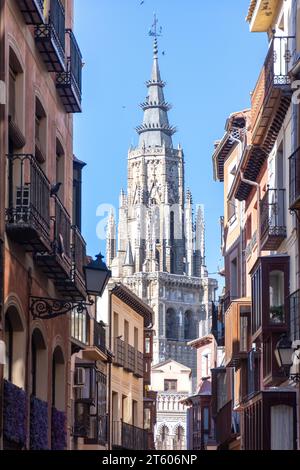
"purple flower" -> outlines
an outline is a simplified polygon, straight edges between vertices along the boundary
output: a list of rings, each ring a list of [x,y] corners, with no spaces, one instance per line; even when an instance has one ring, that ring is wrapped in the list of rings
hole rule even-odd
[[[51,432],[51,446],[52,450],[61,451],[65,449],[67,444],[66,439],[66,413],[59,411],[53,407],[52,409]]]
[[[5,380],[4,383],[4,397],[3,420],[3,427],[4,437],[6,440],[16,444],[22,449],[26,444],[27,404],[27,399],[25,391],[19,388],[13,384]]]
[[[37,398],[32,396],[31,398],[30,415],[30,450],[48,450],[48,404]]]

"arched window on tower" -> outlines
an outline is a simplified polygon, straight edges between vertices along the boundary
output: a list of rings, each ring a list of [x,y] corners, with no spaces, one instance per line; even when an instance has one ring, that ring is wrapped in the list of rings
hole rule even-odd
[[[184,429],[182,426],[178,426],[176,430],[174,441],[174,450],[184,450],[185,448],[184,442],[185,436]]]
[[[163,426],[162,427],[160,433],[158,437],[158,441],[157,446],[158,450],[169,450],[169,434],[170,436],[169,428],[165,425]]]
[[[179,319],[175,310],[171,308],[169,308],[166,313],[166,337],[168,340],[172,340],[177,341],[179,338]]]
[[[198,324],[197,319],[193,311],[187,311],[184,316],[184,330],[185,340],[192,340],[198,338],[199,333],[198,330]]]
[[[171,259],[171,274],[174,274],[175,272],[175,255],[174,251],[175,231],[175,218],[173,210],[170,214],[170,235],[171,253],[170,252]]]

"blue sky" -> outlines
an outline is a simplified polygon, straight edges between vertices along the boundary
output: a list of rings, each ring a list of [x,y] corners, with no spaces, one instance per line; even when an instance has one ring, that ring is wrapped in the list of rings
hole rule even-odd
[[[174,107],[170,114],[170,122],[178,127],[179,131],[174,138],[174,144],[181,143],[185,152],[186,168],[186,188],[192,189],[194,204],[204,203],[206,215],[206,246],[208,271],[213,274],[221,264],[219,218],[223,213],[223,184],[213,182],[212,157],[214,141],[222,137],[226,118],[232,112],[248,107],[250,103],[250,92],[254,87],[267,50],[267,39],[265,34],[251,34],[245,19],[250,0],[145,0],[141,6],[141,0],[75,0],[75,31],[83,56],[85,64],[83,71],[83,114],[75,116],[75,155],[89,165],[84,171],[83,194],[83,232],[88,244],[88,253],[94,255],[100,251],[105,252],[105,242],[97,239],[96,226],[103,218],[96,215],[97,207],[102,204],[111,204],[117,208],[120,189],[126,188],[127,166],[127,152],[130,145],[138,142],[134,128],[142,121],[142,112],[138,106],[148,94],[144,82],[150,78],[152,62],[152,40],[148,35],[155,11],[163,28],[163,36],[159,42],[160,51],[165,51],[165,55],[160,54],[160,65],[163,79],[168,82],[165,91],[166,98]]]

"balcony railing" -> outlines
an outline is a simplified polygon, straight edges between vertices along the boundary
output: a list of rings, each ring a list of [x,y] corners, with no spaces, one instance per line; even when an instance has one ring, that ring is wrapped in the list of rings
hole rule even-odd
[[[72,255],[72,259],[73,263],[72,268],[72,278],[77,289],[81,292],[84,297],[85,295],[85,284],[84,267],[86,264],[86,243],[79,229],[75,225],[72,228],[72,248],[73,246]]]
[[[67,30],[70,38],[70,56],[67,62],[67,70],[57,74],[56,82],[56,86],[61,99],[67,113],[76,113],[81,112],[82,79],[82,55],[73,32],[71,30]]]
[[[50,10],[47,23],[36,26],[35,31],[35,39],[37,47],[49,72],[63,72],[65,68],[65,10],[60,0],[51,0],[50,6]]]
[[[106,331],[104,325],[95,321],[94,324],[94,345],[104,352],[106,352]]]
[[[66,210],[62,203],[57,196],[55,199],[55,228],[54,249],[56,253],[57,253],[70,262],[71,258],[71,220],[70,216]]]
[[[289,199],[290,210],[300,209],[300,146],[291,156],[289,160],[290,163],[289,168],[289,181],[290,201]]]
[[[25,22],[30,25],[38,25],[43,23],[44,21],[44,9],[43,0],[18,0],[18,4],[21,12],[23,15]]]
[[[115,342],[115,349],[114,354],[115,352],[114,364],[120,367],[122,367],[129,372],[132,372],[136,377],[141,378],[144,376],[144,355],[135,348],[127,343],[116,337]]]
[[[293,341],[300,340],[300,290],[298,290],[290,296],[289,300],[290,308],[290,330],[291,340]]]
[[[20,155],[9,155],[8,159],[9,171],[9,207],[6,211],[6,221],[7,231],[10,237],[18,243],[24,245],[27,251],[42,252],[50,250],[50,183],[46,176],[35,160],[34,156],[30,154],[22,154]]]
[[[287,236],[287,232],[285,220],[285,197],[286,193],[285,189],[268,189],[260,204],[261,238],[261,246],[263,250],[272,251],[276,250]]]
[[[147,436],[148,434],[146,430],[137,427],[120,421],[113,422],[112,435],[112,443],[114,447],[116,447],[128,450],[147,450]]]
[[[280,388],[278,392],[277,390],[259,392],[243,405],[243,432],[242,437],[244,450],[253,450],[257,451],[266,450],[296,450],[296,392],[281,391]],[[282,409],[286,410],[283,419]],[[283,429],[288,429],[290,432],[283,432]]]
[[[293,52],[293,37],[274,37],[270,45],[268,53],[262,70],[252,96],[253,145],[259,145],[263,144],[267,151],[272,148],[276,139],[290,103],[291,97],[289,70],[290,70]],[[277,111],[274,115],[272,108]]]

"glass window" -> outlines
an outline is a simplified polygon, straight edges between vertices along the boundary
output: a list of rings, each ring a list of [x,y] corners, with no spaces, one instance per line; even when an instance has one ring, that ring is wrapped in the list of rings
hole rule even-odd
[[[177,391],[177,380],[165,380],[164,383],[164,391]]]
[[[145,354],[150,354],[151,352],[151,340],[148,336],[146,339],[145,337]]]
[[[209,430],[209,408],[207,407],[206,406],[203,410],[203,426],[204,432],[208,432]]]
[[[281,271],[275,270],[277,271],[271,271],[269,275],[269,309],[270,307],[269,313],[270,323],[275,324],[285,323],[284,302],[284,273]]]
[[[144,429],[146,430],[150,430],[151,428],[151,410],[149,408],[145,408],[144,411]]]

